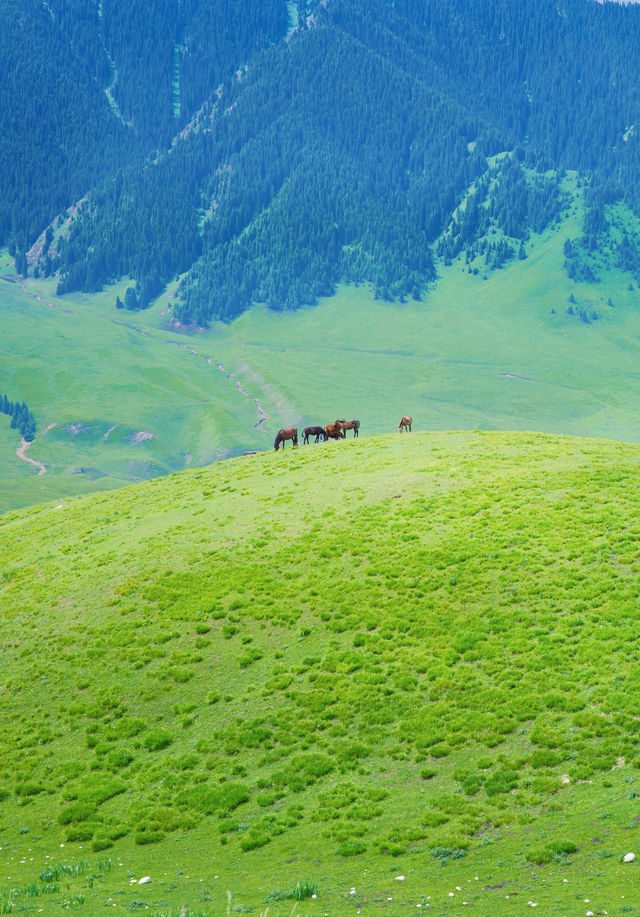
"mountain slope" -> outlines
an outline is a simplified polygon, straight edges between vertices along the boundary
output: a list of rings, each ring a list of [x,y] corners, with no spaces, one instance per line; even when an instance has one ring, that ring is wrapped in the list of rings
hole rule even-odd
[[[2,56],[2,79],[0,83],[0,101],[3,113],[3,141],[0,147],[0,240],[10,240],[23,254],[35,238],[59,212],[84,195],[96,181],[114,170],[126,157],[130,144],[126,129],[111,113],[107,100],[96,80],[90,58],[77,55],[69,42],[63,40],[47,7],[37,0],[6,0],[0,7],[0,44]]]
[[[338,280],[372,281],[382,297],[419,296],[434,275],[429,245],[439,236],[472,180],[486,168],[486,156],[501,150],[515,150],[530,167],[597,172],[609,195],[638,209],[638,133],[640,102],[633,64],[640,50],[640,17],[636,9],[570,0],[560,10],[554,2],[443,4],[432,2],[371,3],[365,12],[350,0],[315,5],[293,35],[254,57],[220,85],[183,136],[164,155],[97,190],[72,226],[68,244],[61,243],[55,265],[62,273],[61,290],[90,289],[92,284],[128,273],[138,280],[138,293],[152,277],[155,288],[190,267],[180,289],[176,309],[181,321],[229,320],[256,301],[281,309],[295,308],[330,293]]]
[[[37,893],[53,914],[80,895],[89,905],[115,897],[122,906],[221,913],[227,887],[240,907],[258,909],[274,887],[285,895],[299,880],[320,886],[301,913],[351,913],[354,899],[374,911],[383,904],[444,906],[450,894],[500,914],[513,914],[513,898],[538,901],[542,913],[585,897],[610,913],[622,893],[631,907],[639,903],[620,856],[633,846],[638,750],[637,605],[637,446],[539,435],[471,433],[393,436],[246,458],[120,491],[4,516],[1,590],[3,659],[0,784],[1,869],[12,885],[0,884],[0,900],[18,906]],[[144,874],[152,878],[148,889],[129,886]]]
[[[169,144],[223,79],[254,54],[285,35],[287,19],[285,4],[279,0],[229,0],[216,5],[199,0],[47,0],[6,1],[0,10],[1,105],[3,112],[3,142],[0,152],[0,243],[10,242],[22,257],[47,225],[104,179],[133,164],[140,170],[148,153]],[[44,271],[46,252],[38,251]]]

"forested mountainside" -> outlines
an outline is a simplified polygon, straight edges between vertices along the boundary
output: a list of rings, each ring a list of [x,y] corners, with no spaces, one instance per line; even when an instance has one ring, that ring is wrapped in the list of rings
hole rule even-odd
[[[147,153],[166,146],[222,80],[253,53],[282,38],[287,28],[287,9],[283,0],[225,0],[221,4],[198,0],[5,0],[0,5],[0,101],[3,110],[2,143],[0,147],[0,242],[10,241],[22,255],[47,224],[104,178],[133,163],[140,169]]]
[[[0,240],[12,242],[21,253],[55,215],[86,193],[94,182],[112,171],[126,159],[130,143],[128,133],[119,120],[113,117],[92,65],[93,47],[83,55],[75,53],[70,41],[64,41],[49,12],[39,0],[3,0],[0,6],[0,101],[2,113],[2,141],[0,145]]]
[[[446,4],[433,0],[325,0],[298,4],[298,27],[288,33],[287,4],[278,1],[226,0],[220,3],[74,0],[86,23],[49,5],[52,30],[65,37],[64,51],[85,67],[99,38],[107,61],[86,78],[93,93],[108,89],[110,129],[127,137],[113,146],[110,171],[86,139],[86,162],[92,164],[95,181],[85,184],[86,197],[66,219],[59,219],[29,255],[36,272],[60,272],[59,292],[98,289],[111,279],[130,274],[137,282],[126,306],[143,306],[170,280],[183,273],[173,314],[183,322],[231,319],[256,300],[277,308],[294,308],[331,292],[338,280],[371,281],[382,297],[419,296],[434,276],[433,243],[444,257],[455,256],[453,213],[475,182],[488,189],[492,153],[512,151],[497,204],[476,192],[475,204],[492,212],[505,234],[521,241],[556,215],[562,204],[547,170],[577,169],[592,184],[591,231],[584,233],[598,245],[598,216],[605,204],[621,198],[640,214],[640,93],[636,73],[640,52],[640,10],[630,7],[573,0],[451,0]],[[23,252],[45,226],[42,215],[80,198],[82,189],[70,183],[42,206],[20,233],[5,217],[3,233]],[[526,250],[505,240],[493,264]],[[25,204],[25,191],[17,176],[6,200]]]

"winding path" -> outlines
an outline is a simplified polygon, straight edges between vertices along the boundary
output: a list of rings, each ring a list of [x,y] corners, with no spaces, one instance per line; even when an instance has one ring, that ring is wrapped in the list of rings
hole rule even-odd
[[[179,340],[171,339],[166,342],[187,351],[190,355],[199,359],[204,359],[208,365],[212,366],[225,375],[227,379],[241,396],[253,401],[257,415],[257,419],[253,424],[254,429],[259,429],[263,424],[268,423],[269,418],[255,394],[247,390],[241,381],[221,364],[216,362],[213,358],[205,356],[189,345]],[[0,280],[18,285],[23,293],[41,304],[53,310],[57,310],[58,306],[29,288],[28,281],[18,276],[0,274]],[[31,444],[24,439],[16,452],[19,458],[38,468],[38,474],[46,474],[47,468],[44,463],[28,457],[25,453]],[[146,337],[158,340],[158,336],[142,329],[131,323],[110,317],[109,322],[125,327]],[[108,441],[110,433],[116,428],[117,424],[108,430],[103,439]],[[74,311],[64,307],[61,311],[69,315],[74,315]],[[44,432],[46,433],[57,424],[53,423]]]
[[[259,419],[253,424],[254,428],[258,428],[268,420],[268,416],[262,407],[258,398],[253,396],[247,391],[239,380],[234,378],[233,372],[229,372],[221,363],[214,364],[218,370],[226,375],[227,380],[234,383],[240,394],[247,398],[252,398],[255,404]],[[192,356],[199,357],[203,356],[194,349],[181,341],[171,340],[167,342],[188,351]],[[208,357],[203,357],[209,365],[213,364],[212,358]]]
[[[27,441],[23,438],[21,444],[16,451],[16,455],[21,459],[35,466],[39,469],[38,474],[39,475],[45,474],[47,470],[46,465],[25,455],[26,450],[30,447],[32,441]]]
[[[23,292],[28,296],[51,309],[56,309],[55,305],[36,293],[29,289],[25,282],[17,275],[14,277],[3,275],[0,278],[6,282],[18,285]],[[62,311],[72,314],[71,310],[66,309]]]

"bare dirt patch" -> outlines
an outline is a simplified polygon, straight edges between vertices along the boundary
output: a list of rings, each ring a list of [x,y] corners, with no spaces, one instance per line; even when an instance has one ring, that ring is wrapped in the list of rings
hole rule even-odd
[[[78,422],[74,423],[70,423],[65,427],[65,431],[70,433],[71,435],[76,436],[89,430],[88,426],[82,422]]]
[[[132,434],[127,437],[127,441],[132,444],[138,444],[144,441],[152,439],[154,436],[154,434],[148,431],[139,431]]]

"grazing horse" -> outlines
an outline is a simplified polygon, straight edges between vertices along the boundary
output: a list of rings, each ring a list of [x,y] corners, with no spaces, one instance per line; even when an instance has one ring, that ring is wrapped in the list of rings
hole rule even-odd
[[[293,427],[280,429],[278,432],[275,439],[274,446],[275,451],[279,450],[280,443],[282,443],[282,448],[284,449],[286,440],[292,440],[292,446],[298,446],[298,433],[297,428]]]
[[[327,438],[324,428],[321,426],[310,426],[303,429],[303,444],[308,444],[310,436],[314,436],[316,445],[321,437],[325,442]]]
[[[342,429],[345,433],[345,439],[346,437],[346,431],[352,429],[354,432],[354,438],[359,436],[359,432],[360,420],[355,420],[347,421],[343,419],[335,422],[340,424]]]
[[[401,420],[398,428],[400,433],[402,433],[404,429],[408,429],[409,432],[411,432],[412,422],[412,416],[403,416]]]
[[[336,421],[331,424],[326,424],[324,428],[325,437],[334,439],[345,438],[345,435],[343,431],[341,426],[340,421]]]

